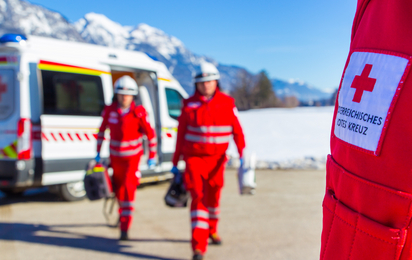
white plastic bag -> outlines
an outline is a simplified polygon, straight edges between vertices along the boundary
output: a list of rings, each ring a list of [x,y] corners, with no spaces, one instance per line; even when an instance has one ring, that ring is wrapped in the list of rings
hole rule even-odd
[[[240,166],[238,172],[239,191],[241,195],[242,195],[246,194],[251,195],[255,194],[256,184],[256,177],[255,172],[256,162],[256,158],[255,153],[252,153],[251,157],[246,154],[245,153],[244,161],[243,165]]]

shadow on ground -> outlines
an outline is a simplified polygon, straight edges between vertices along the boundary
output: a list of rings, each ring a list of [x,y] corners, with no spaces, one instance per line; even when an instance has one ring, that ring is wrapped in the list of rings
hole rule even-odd
[[[130,242],[120,242],[116,239],[112,239],[87,235],[72,232],[57,230],[55,229],[62,228],[95,227],[105,226],[100,224],[90,225],[55,225],[51,226],[45,225],[39,225],[19,223],[5,223],[0,222],[0,241],[20,241],[24,242],[54,246],[75,248],[78,249],[91,250],[106,253],[116,254],[144,259],[167,260],[181,260],[176,258],[165,258],[160,256],[130,252],[122,251],[132,246],[126,244]],[[169,243],[191,243],[187,240],[159,239],[132,239],[131,242],[144,242]]]
[[[54,193],[51,193],[47,187],[42,187],[40,188],[33,188],[26,190],[23,194],[12,196],[8,196],[0,191],[0,206],[20,203],[37,202],[62,202],[61,197]],[[169,180],[164,181],[153,183],[147,183],[139,185],[136,189],[143,189],[151,186],[162,185],[167,185],[169,182]],[[166,193],[166,188],[165,191]]]
[[[51,193],[49,192],[47,188],[36,188],[34,189],[30,189],[24,192],[23,194],[14,196],[7,196],[3,193],[0,192],[0,206],[5,205],[15,204],[17,203],[38,202],[61,202],[62,200],[57,194]]]

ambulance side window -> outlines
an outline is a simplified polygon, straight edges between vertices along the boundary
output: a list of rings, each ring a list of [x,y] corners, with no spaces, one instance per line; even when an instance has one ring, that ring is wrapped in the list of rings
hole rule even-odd
[[[103,92],[101,78],[98,76],[86,75],[70,73],[49,71],[42,71],[44,114],[63,115],[73,115],[96,116],[100,116],[102,110],[104,106]]]
[[[183,98],[179,92],[173,89],[167,88],[165,88],[166,94],[167,103],[169,116],[177,120],[181,113],[182,103]]]

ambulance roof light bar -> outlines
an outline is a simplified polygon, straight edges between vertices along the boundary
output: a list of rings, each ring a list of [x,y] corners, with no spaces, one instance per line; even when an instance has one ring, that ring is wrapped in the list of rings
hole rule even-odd
[[[19,34],[4,34],[4,35],[0,37],[0,43],[21,43],[23,41],[24,43],[27,39],[27,37],[25,35]]]

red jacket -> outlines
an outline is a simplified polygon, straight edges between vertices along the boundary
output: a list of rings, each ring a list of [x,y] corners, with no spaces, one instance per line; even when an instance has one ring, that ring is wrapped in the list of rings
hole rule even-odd
[[[157,146],[157,141],[155,133],[148,120],[148,114],[142,105],[137,106],[132,102],[129,112],[121,116],[121,111],[116,101],[111,105],[105,107],[102,113],[103,120],[99,130],[97,144],[97,150],[99,153],[103,141],[106,128],[110,128],[110,155],[118,157],[132,157],[143,153],[142,139],[142,135],[145,134],[149,141],[149,158],[155,158]]]
[[[182,112],[179,118],[178,132],[177,139],[176,148],[173,159],[173,164],[177,165],[181,155],[188,156],[223,155],[226,151],[228,147],[230,139],[233,137],[238,149],[239,154],[241,157],[245,146],[245,141],[243,131],[237,116],[237,110],[235,106],[234,99],[224,94],[217,89],[215,94],[212,99],[207,100],[197,92],[191,97],[184,101]]]
[[[331,155],[328,159],[327,170],[326,194],[323,204],[323,222],[321,259],[330,260],[349,259],[353,260],[370,259],[378,260],[383,259],[412,259],[412,232],[411,228],[412,215],[412,121],[410,116],[412,109],[412,79],[410,73],[412,50],[412,0],[359,0],[353,25],[350,50],[341,82],[334,115],[331,139]]]

